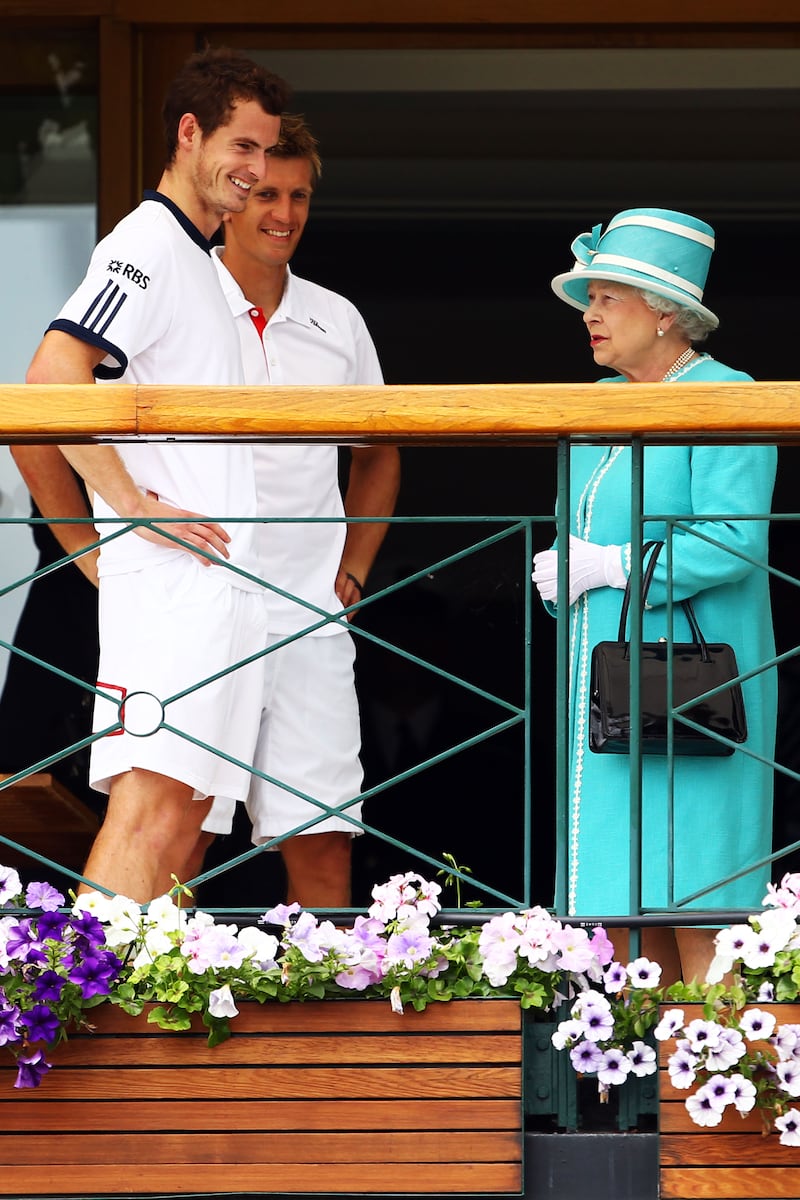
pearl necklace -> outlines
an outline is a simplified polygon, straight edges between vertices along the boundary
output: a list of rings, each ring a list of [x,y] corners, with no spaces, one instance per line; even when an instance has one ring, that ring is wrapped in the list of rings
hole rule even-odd
[[[675,361],[662,378],[661,382],[665,382],[671,379],[683,367],[688,363],[695,353],[693,347],[689,346]]]

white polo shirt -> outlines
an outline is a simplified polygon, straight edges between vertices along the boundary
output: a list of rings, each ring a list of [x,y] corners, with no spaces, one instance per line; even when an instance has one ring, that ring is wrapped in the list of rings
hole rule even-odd
[[[241,384],[243,379],[238,336],[213,266],[208,241],[171,200],[156,192],[146,192],[144,202],[95,247],[85,278],[50,326],[106,351],[95,373],[98,380],[148,384]],[[208,515],[225,525],[225,517],[256,516],[253,448],[245,443],[136,442],[118,444],[119,452],[134,481],[169,504]],[[100,575],[124,573],[170,559],[185,551],[156,546],[131,533],[102,546],[99,564]],[[228,524],[230,562],[254,574],[259,574],[254,525]],[[114,511],[98,496],[95,503],[95,517],[114,517]],[[230,583],[248,590],[258,590],[258,586],[228,571]],[[117,526],[98,525],[102,537]]]
[[[250,313],[255,311],[225,266],[220,247],[212,252],[229,306],[237,321],[246,385],[379,385],[384,381],[374,345],[361,314],[348,299],[288,272],[283,298],[260,337]],[[340,517],[345,514],[338,483],[338,450],[332,445],[255,444],[254,449],[258,513],[267,517]],[[258,549],[265,580],[332,613],[343,608],[333,589],[347,530],[343,523],[269,523],[259,526]],[[269,632],[284,635],[299,631],[318,620],[314,612],[273,593],[269,595]],[[315,632],[329,635],[341,631],[341,625],[329,624]]]

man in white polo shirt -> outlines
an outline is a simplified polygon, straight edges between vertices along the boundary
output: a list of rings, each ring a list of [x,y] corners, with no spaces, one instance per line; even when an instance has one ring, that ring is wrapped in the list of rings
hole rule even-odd
[[[100,661],[94,732],[111,731],[94,742],[90,771],[92,786],[109,791],[108,813],[84,869],[88,880],[145,903],[157,893],[159,880],[187,859],[214,794],[244,799],[250,775],[218,752],[249,764],[257,731],[262,669],[258,664],[234,668],[264,645],[265,614],[253,525],[233,522],[229,531],[206,517],[255,516],[255,479],[251,446],[213,442],[208,444],[151,443],[60,448],[95,494],[95,516],[115,523],[98,525],[101,537],[121,532],[100,547]],[[96,247],[85,279],[50,326],[29,368],[28,383],[86,383],[111,379],[135,383],[237,384],[242,381],[238,336],[210,258],[210,241],[224,214],[242,209],[253,186],[264,177],[267,155],[277,139],[288,90],[284,82],[234,51],[210,50],[191,57],[171,85],[163,107],[168,159],[159,186]],[[44,516],[80,515],[86,509],[71,490],[57,447],[20,447],[15,457]],[[186,523],[125,529],[127,519],[186,516]],[[93,531],[77,526],[77,540],[92,541]]]
[[[354,645],[345,623],[325,622],[318,612],[336,613],[358,601],[387,527],[381,523],[269,523],[259,525],[259,550],[266,582],[307,602],[308,607],[275,591],[268,595],[269,646],[275,646],[310,626],[310,633],[286,643],[267,655],[264,707],[255,766],[289,788],[255,777],[247,803],[257,845],[321,817],[325,818],[279,844],[288,877],[288,898],[309,907],[344,907],[350,903],[351,838],[359,830],[343,816],[326,816],[324,810],[293,793],[299,792],[352,816],[360,817],[360,802],[348,805],[359,794],[361,783],[359,714],[353,679]],[[344,297],[292,274],[288,266],[303,233],[320,168],[317,144],[301,118],[284,113],[280,142],[270,155],[265,179],[254,188],[244,210],[225,217],[225,249],[213,251],[225,295],[237,322],[247,385],[350,385],[383,383],[373,342],[357,309]],[[276,518],[388,517],[393,511],[399,484],[399,452],[395,446],[353,447],[344,504],[338,486],[338,447],[327,445],[258,445],[254,447],[259,515]],[[216,801],[204,828],[220,834],[230,829],[234,805]]]

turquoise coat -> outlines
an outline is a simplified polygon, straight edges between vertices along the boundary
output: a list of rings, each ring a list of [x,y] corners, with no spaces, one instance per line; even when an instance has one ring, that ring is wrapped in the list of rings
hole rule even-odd
[[[642,899],[644,908],[661,908],[756,861],[771,851],[773,771],[738,749],[731,757],[674,758],[674,896],[668,889],[668,782],[666,757],[646,756],[643,765]],[[588,747],[588,675],[592,647],[599,641],[617,639],[622,591],[604,586],[584,593],[570,609],[570,758],[568,904],[571,914],[628,914],[630,819],[630,764],[627,756],[594,754]],[[770,512],[778,452],[773,446],[709,446],[651,446],[645,449],[645,513],[681,516],[724,545],[765,564],[768,551],[768,522],[702,519],[702,514],[729,515]],[[773,657],[774,645],[767,572],[682,530],[673,535],[672,592],[674,602],[690,596],[705,639],[732,643],[742,673]],[[630,544],[631,447],[604,447],[574,446],[571,455],[570,529],[574,535],[599,544]],[[773,667],[743,684],[748,733],[743,749],[773,758],[777,701],[776,671]],[[695,907],[760,907],[771,872],[764,867],[695,901]],[[660,555],[644,616],[644,640],[666,636],[667,547]],[[675,381],[750,381],[750,377],[707,358]],[[676,602],[673,635],[676,641],[690,640],[686,618]],[[647,521],[644,539],[667,537],[665,521]]]

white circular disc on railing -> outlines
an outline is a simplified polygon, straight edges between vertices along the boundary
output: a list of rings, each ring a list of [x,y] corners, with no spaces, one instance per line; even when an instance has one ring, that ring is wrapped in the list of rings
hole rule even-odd
[[[146,692],[136,692],[127,696],[122,707],[121,720],[125,732],[138,737],[150,736],[158,730],[163,720],[164,714],[164,707],[161,701],[153,694]]]

